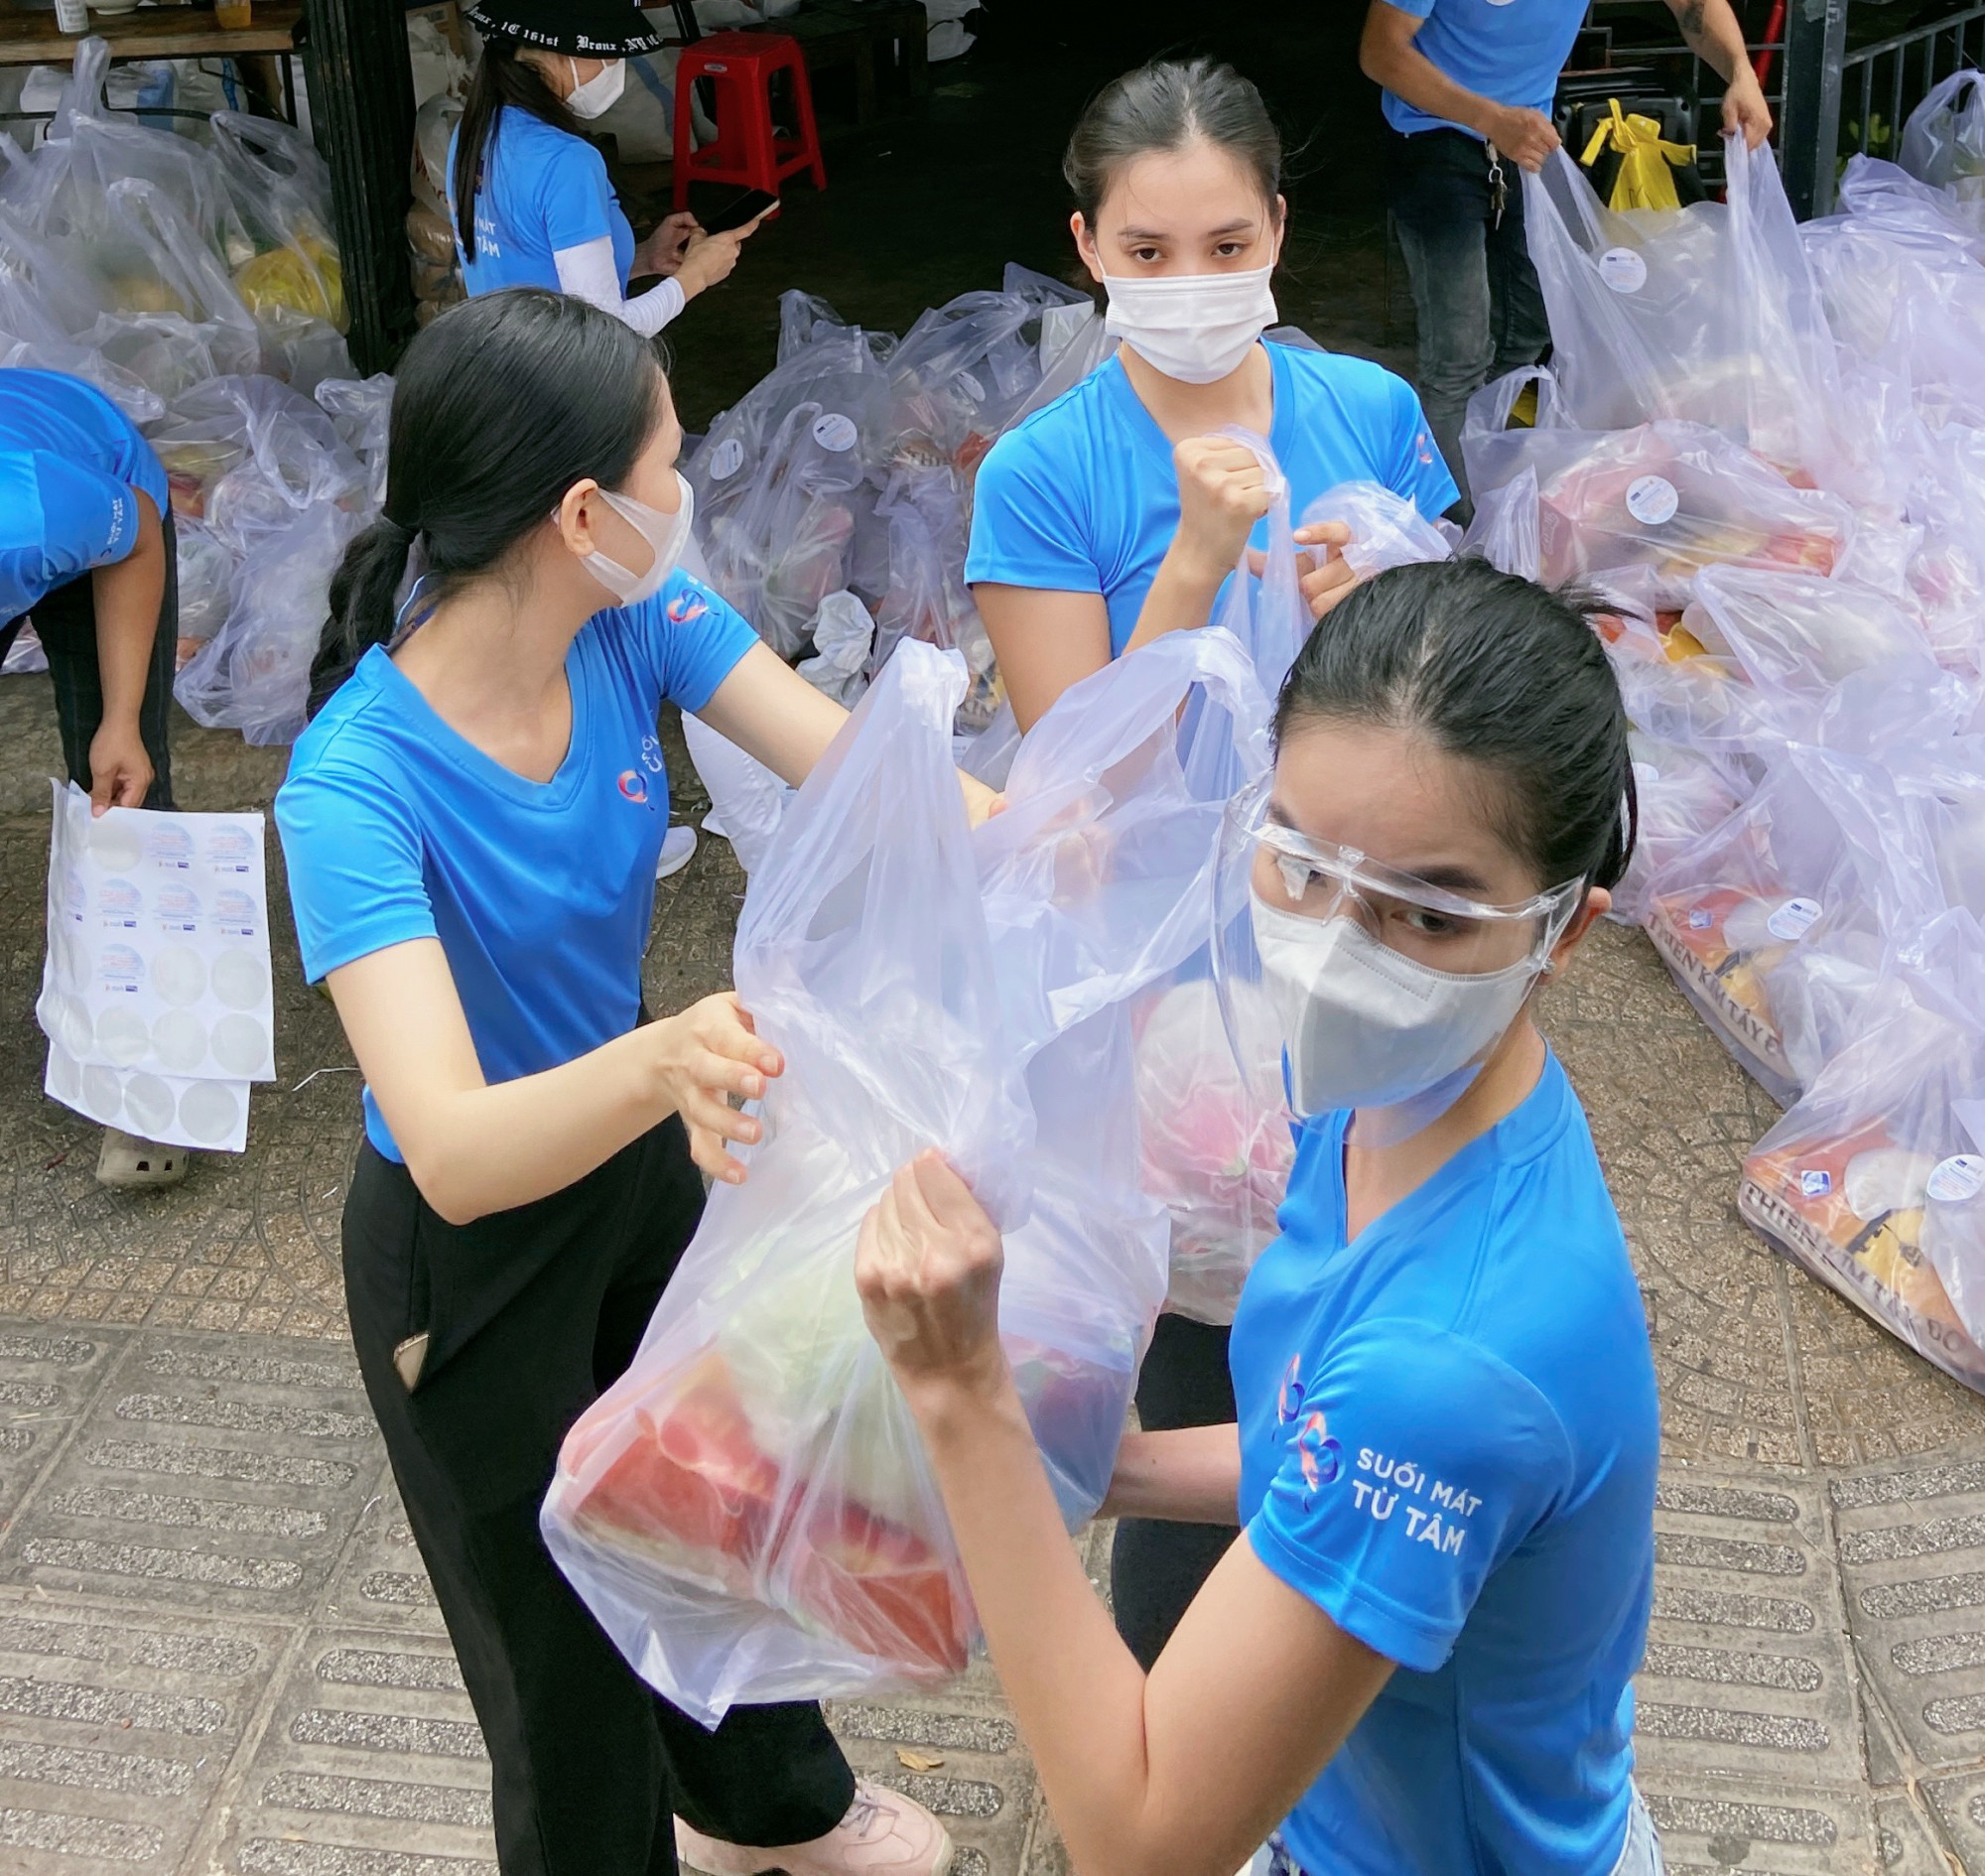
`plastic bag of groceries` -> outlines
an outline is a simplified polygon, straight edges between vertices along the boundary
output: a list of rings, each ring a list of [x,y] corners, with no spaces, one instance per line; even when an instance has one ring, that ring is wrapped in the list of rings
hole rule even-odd
[[[1707,755],[1683,744],[1662,741],[1636,729],[1630,732],[1638,816],[1635,849],[1625,873],[1614,889],[1611,915],[1622,922],[1640,924],[1648,917],[1651,881],[1669,861],[1736,812],[1749,790]]]
[[[1967,201],[1985,201],[1985,79],[1975,67],[1956,71],[1932,87],[1905,124],[1900,153],[1901,167],[1922,183]]]
[[[287,124],[234,111],[219,111],[211,116],[214,153],[227,193],[255,253],[233,269],[236,289],[254,313],[275,305],[330,323],[342,333],[348,326],[340,259],[333,235],[330,169],[307,134]]]
[[[1943,913],[1899,968],[1904,997],[1888,1015],[1829,1061],[1805,1095],[1747,1154],[1737,1196],[1740,1214],[1773,1244],[1935,1364],[1975,1389],[1985,1391],[1985,1039],[1978,1014],[1985,1006],[1985,935],[1969,910]]]
[[[951,759],[951,724],[966,678],[958,657],[912,641],[900,647],[793,804],[742,909],[734,959],[738,994],[788,1064],[762,1105],[766,1130],[743,1187],[719,1186],[632,1367],[570,1430],[541,1519],[552,1553],[631,1665],[666,1696],[710,1724],[732,1704],[935,1684],[963,1671],[976,1630],[969,1591],[914,1425],[863,1323],[852,1272],[860,1223],[899,1163],[934,1142],[958,1164],[1006,1234],[1001,1328],[1033,1428],[1070,1528],[1090,1516],[1106,1489],[1139,1358],[1162,1295],[1163,1220],[1136,1191],[1123,1000],[1196,941],[1214,846],[1212,811],[1188,797],[1174,751],[1172,714],[1192,681],[1248,682],[1233,644],[1206,632],[1117,663],[1065,695],[1020,755],[1003,815],[969,833]]]
[[[893,469],[874,509],[888,529],[888,584],[875,609],[873,668],[879,669],[904,637],[962,651],[973,678],[959,716],[961,730],[974,731],[988,724],[998,706],[992,647],[963,575],[969,530],[969,497],[960,474],[950,468],[913,466]]]
[[[1421,516],[1413,502],[1376,482],[1359,480],[1342,483],[1315,498],[1301,517],[1304,526],[1325,522],[1342,522],[1350,528],[1352,538],[1341,556],[1361,579],[1393,566],[1451,558],[1453,546],[1431,519]]]
[[[1843,449],[1831,423],[1837,400],[1833,344],[1772,153],[1751,153],[1741,136],[1725,136],[1728,204],[1705,201],[1675,210],[1608,209],[1569,153],[1555,152],[1539,174],[1523,173],[1525,228],[1553,333],[1553,367],[1568,416],[1581,428],[1606,432],[1661,419],[1711,426],[1780,469],[1825,479],[1838,469]]]
[[[856,594],[844,590],[826,597],[816,614],[809,633],[814,652],[796,666],[798,673],[817,689],[845,707],[852,708],[866,687],[876,639],[876,623]]]
[[[1974,257],[1985,261],[1985,192],[1963,200],[1951,191],[1930,187],[1899,165],[1857,153],[1850,158],[1836,191],[1836,204],[1844,214],[1878,223],[1885,229],[1914,229],[1955,243]],[[1810,251],[1810,222],[1800,230]]]
[[[366,470],[370,504],[375,507],[383,506],[386,484],[391,408],[395,382],[389,373],[379,372],[366,379],[330,379],[315,386],[314,401],[331,417],[338,439]]]
[[[236,556],[201,523],[191,518],[176,518],[179,634],[177,649],[177,668],[183,668],[223,625],[229,611]]]

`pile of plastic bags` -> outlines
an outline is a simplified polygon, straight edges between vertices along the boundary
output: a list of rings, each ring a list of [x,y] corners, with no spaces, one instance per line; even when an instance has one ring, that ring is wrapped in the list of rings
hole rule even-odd
[[[148,436],[167,469],[179,542],[181,702],[201,723],[239,728],[251,741],[287,741],[302,727],[310,657],[328,607],[328,582],[345,543],[373,515],[383,494],[385,424],[392,380],[355,381],[342,334],[348,322],[326,166],[307,137],[287,124],[228,111],[214,112],[202,140],[162,130],[105,107],[106,42],[85,39],[47,139],[27,155],[0,135],[0,363],[68,371],[102,388]]]
[[[1684,992],[1737,1060],[1788,1110],[1744,1161],[1741,1213],[1774,1243],[1948,1371],[1985,1390],[1985,97],[1970,71],[1938,87],[1910,121],[1905,168],[1856,157],[1842,179],[1838,215],[1795,226],[1770,160],[1729,145],[1729,202],[1615,214],[1566,160],[1525,181],[1527,225],[1555,335],[1553,371],[1513,374],[1472,405],[1463,445],[1478,509],[1470,543],[1509,570],[1593,588],[1632,723],[1642,841],[1615,911],[1644,924]],[[1512,427],[1521,393],[1535,387],[1534,427]]]
[[[542,1519],[554,1555],[630,1662],[672,1700],[712,1723],[731,1704],[933,1683],[963,1671],[976,1629],[968,1587],[915,1426],[862,1321],[853,1271],[859,1226],[899,1164],[934,1142],[966,1173],[1006,1237],[1000,1330],[1069,1528],[1090,1518],[1106,1491],[1138,1365],[1166,1289],[1167,1220],[1138,1184],[1131,1005],[1205,942],[1221,801],[1196,794],[1179,756],[1176,712],[1197,691],[1250,732],[1237,744],[1250,773],[1266,768],[1266,702],[1244,650],[1227,632],[1182,633],[1072,688],[1027,737],[1007,779],[1005,812],[970,830],[953,768],[953,720],[969,679],[961,654],[912,639],[901,645],[794,801],[750,882],[733,956],[737,992],[787,1063],[761,1107],[765,1130],[742,1187],[719,1186],[634,1364],[569,1433]]]

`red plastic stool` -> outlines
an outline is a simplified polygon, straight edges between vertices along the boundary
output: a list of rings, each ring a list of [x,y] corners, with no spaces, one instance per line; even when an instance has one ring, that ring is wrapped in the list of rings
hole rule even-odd
[[[675,77],[673,204],[684,209],[691,181],[723,183],[776,195],[783,179],[808,170],[815,188],[825,190],[826,180],[804,59],[799,42],[786,34],[724,32],[705,37],[683,50]],[[799,126],[798,138],[776,137],[771,117],[770,86],[774,72],[790,71]],[[717,140],[699,150],[693,147],[692,87],[698,79],[710,79],[716,91]]]

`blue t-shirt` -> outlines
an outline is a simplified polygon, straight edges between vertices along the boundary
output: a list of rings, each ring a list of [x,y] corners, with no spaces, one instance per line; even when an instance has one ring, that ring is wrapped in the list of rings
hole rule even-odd
[[[0,625],[29,610],[46,594],[94,568],[128,558],[138,541],[140,514],[133,488],[148,494],[163,517],[170,504],[167,476],[155,453],[128,418],[94,386],[63,373],[24,368],[0,370]]]
[[[1607,1876],[1624,1845],[1631,1801],[1633,1690],[1651,1606],[1658,1433],[1656,1389],[1641,1297],[1582,1111],[1554,1056],[1527,1100],[1346,1246],[1342,1165],[1347,1114],[1319,1117],[1302,1127],[1277,1238],[1251,1273],[1231,1335],[1242,1447],[1241,1517],[1257,1557],[1349,1633],[1398,1665],[1386,1687],[1283,1826],[1294,1860],[1329,1876],[1444,1876],[1522,1871],[1524,1876]]]
[[[560,1066],[634,1027],[658,855],[668,822],[668,789],[656,719],[663,698],[692,713],[703,708],[757,636],[723,600],[678,571],[655,599],[598,613],[581,630],[565,660],[573,710],[570,748],[552,780],[538,784],[499,764],[449,728],[379,646],[372,648],[298,740],[275,804],[306,974],[311,980],[394,944],[431,936],[441,940],[486,1081],[494,1084]],[[368,1088],[364,1096],[367,1137],[384,1156],[401,1158]]]
[[[507,106],[498,111],[484,148],[483,169],[474,206],[476,257],[463,263],[465,291],[471,296],[527,285],[560,291],[554,254],[607,236],[612,242],[615,269],[624,294],[636,248],[632,230],[611,186],[598,149],[523,110]],[[457,137],[451,136],[448,161],[450,215],[454,215]],[[458,259],[463,256],[460,228],[456,228]]]
[[[1423,19],[1412,45],[1446,76],[1467,89],[1506,107],[1551,112],[1559,74],[1586,14],[1588,0],[1390,0],[1399,10]],[[1383,92],[1383,110],[1392,128],[1409,135],[1439,128],[1461,129],[1479,138],[1480,133],[1426,113],[1390,91]]]
[[[1178,527],[1180,508],[1172,446],[1138,397],[1115,356],[1066,394],[1032,415],[994,444],[978,473],[965,580],[1044,590],[1100,593],[1107,603],[1113,656],[1120,655],[1136,625],[1147,592]],[[1361,478],[1380,482],[1432,518],[1454,503],[1458,493],[1411,388],[1382,366],[1356,357],[1270,343],[1273,417],[1268,441],[1290,486],[1292,514],[1342,482]],[[1256,530],[1256,546],[1265,545],[1265,522]]]

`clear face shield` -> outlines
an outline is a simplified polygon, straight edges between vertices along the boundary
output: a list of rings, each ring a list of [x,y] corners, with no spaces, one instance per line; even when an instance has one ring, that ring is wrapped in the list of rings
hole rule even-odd
[[[1516,905],[1489,905],[1283,825],[1271,811],[1272,774],[1234,797],[1223,820],[1219,864],[1220,905],[1237,908],[1215,931],[1214,958],[1224,1019],[1244,1072],[1274,1077],[1261,1099],[1286,1099],[1298,1118],[1354,1108],[1359,1144],[1386,1145],[1422,1130],[1458,1100],[1516,1017],[1585,896],[1585,882],[1575,879]]]

